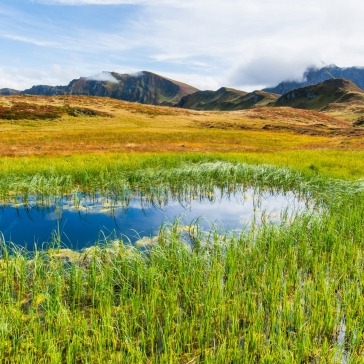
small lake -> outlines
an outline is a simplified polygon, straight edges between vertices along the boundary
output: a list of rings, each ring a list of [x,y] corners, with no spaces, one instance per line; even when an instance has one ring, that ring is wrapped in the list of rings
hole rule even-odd
[[[249,229],[254,225],[259,225],[263,222],[276,224],[283,220],[289,220],[307,209],[307,203],[299,199],[291,192],[285,194],[265,192],[255,193],[253,189],[231,193],[226,193],[216,190],[212,195],[180,200],[169,198],[167,203],[159,204],[144,201],[140,198],[131,198],[127,206],[111,202],[101,196],[91,198],[79,195],[77,204],[72,196],[60,198],[53,205],[41,206],[29,200],[27,204],[9,205],[0,206],[0,230],[6,243],[11,242],[32,251],[35,245],[39,248],[49,247],[54,234],[58,234],[62,242],[62,246],[78,250],[106,240],[121,239],[125,242],[134,243],[145,236],[149,237],[157,235],[162,225],[172,223],[178,218],[181,225],[189,225],[197,222],[202,229],[208,229],[213,226],[221,232],[232,231],[240,232]]]

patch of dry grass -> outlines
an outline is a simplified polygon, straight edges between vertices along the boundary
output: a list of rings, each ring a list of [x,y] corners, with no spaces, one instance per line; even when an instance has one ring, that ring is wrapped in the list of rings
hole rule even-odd
[[[251,110],[231,112],[200,112],[181,109],[137,104],[112,99],[92,97],[64,96],[50,97],[28,96],[0,97],[1,110],[7,109],[18,113],[15,121],[0,117],[0,156],[14,156],[71,155],[77,153],[160,152],[271,152],[289,150],[308,150],[321,148],[342,150],[351,149],[363,149],[363,128],[353,128],[350,122],[313,111],[284,108],[259,108]],[[48,110],[57,114],[57,118],[38,116]],[[27,108],[35,113],[22,117]]]

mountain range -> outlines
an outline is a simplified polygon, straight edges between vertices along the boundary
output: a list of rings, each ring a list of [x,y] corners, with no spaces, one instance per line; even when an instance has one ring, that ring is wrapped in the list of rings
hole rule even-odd
[[[121,74],[114,72],[104,72],[92,77],[83,77],[72,80],[67,86],[57,86],[39,85],[23,91],[19,91],[11,89],[0,89],[0,95],[19,95],[23,94],[52,96],[57,95],[80,95],[109,97],[138,103],[169,106],[197,110],[222,110],[226,111],[246,109],[263,106],[286,106],[305,109],[320,110],[325,110],[335,105],[346,103],[359,103],[364,106],[364,68],[357,67],[343,68],[333,65],[318,69],[311,67],[304,73],[302,81],[285,81],[272,88],[251,92],[247,92],[231,88],[223,87],[215,91],[202,91],[192,86],[146,71],[133,74]]]
[[[342,103],[364,103],[364,91],[351,81],[346,79],[329,79],[318,84],[300,88],[290,91],[283,95],[275,102],[275,106],[287,106],[296,108],[307,109],[322,111],[331,107],[334,105]]]
[[[169,79],[147,71],[143,71],[135,74],[121,74],[114,72],[104,72],[92,77],[83,77],[73,80],[66,86],[37,85],[23,91],[18,91],[6,89],[1,89],[0,94],[4,95],[15,94],[42,95],[48,96],[59,95],[75,95],[98,96],[109,97],[118,99],[146,104],[165,105],[174,105],[184,96],[199,90],[194,87],[181,82]]]
[[[178,107],[197,110],[221,110],[226,111],[246,109],[257,106],[267,106],[274,102],[278,99],[278,95],[262,91],[255,91],[250,93],[230,88],[223,87],[215,91],[198,91],[192,94],[182,97],[178,104],[176,106]]]
[[[321,68],[309,67],[304,73],[301,81],[284,81],[280,83],[274,87],[270,87],[263,89],[264,91],[283,95],[292,90],[320,83],[329,79],[342,78],[350,80],[358,86],[364,90],[364,67],[355,67],[341,68],[334,65],[330,65]]]
[[[3,88],[1,89],[0,90],[0,95],[4,96],[8,96],[17,95],[21,93],[20,91],[9,88]]]

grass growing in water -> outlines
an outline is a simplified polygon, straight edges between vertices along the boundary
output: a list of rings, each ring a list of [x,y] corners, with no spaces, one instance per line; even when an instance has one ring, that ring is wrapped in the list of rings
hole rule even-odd
[[[184,163],[171,158],[170,164],[165,164],[165,168],[123,169],[114,167],[99,169],[72,170],[67,174],[54,168],[35,174],[23,174],[18,172],[3,175],[0,180],[0,199],[4,202],[19,201],[19,195],[25,202],[31,196],[41,203],[49,201],[62,195],[83,191],[91,195],[101,194],[116,200],[124,200],[135,194],[152,201],[166,199],[170,193],[175,197],[191,194],[197,195],[211,193],[215,187],[225,190],[231,191],[240,186],[251,186],[258,188],[286,191],[293,190],[300,195],[308,195],[317,199],[342,198],[346,193],[350,193],[352,189],[357,190],[362,187],[363,182],[346,182],[334,179],[329,179],[316,174],[309,178],[303,174],[286,168],[280,169],[270,165],[254,165],[238,163],[229,163],[221,161],[202,163]]]
[[[125,173],[113,171],[97,182],[92,178],[79,180],[50,174],[12,182],[13,190],[2,188],[2,198],[21,191],[41,197],[67,192],[78,186],[86,187],[92,193],[100,190],[119,197],[126,191],[136,191],[149,198],[163,198],[167,190],[177,194],[187,189],[193,193],[202,193],[216,186],[227,189],[246,183],[260,188],[294,190],[326,203],[326,213],[319,217],[301,216],[289,226],[264,226],[257,232],[226,238],[211,231],[207,245],[203,235],[195,234],[193,250],[180,239],[178,224],[161,231],[158,244],[146,254],[122,245],[94,249],[86,253],[61,256],[61,251],[37,251],[31,258],[19,251],[12,252],[2,243],[0,281],[0,355],[4,362],[64,363],[87,362],[172,363],[333,362],[361,362],[364,354],[363,294],[364,274],[363,230],[362,217],[364,213],[362,185],[319,177],[310,177],[288,170],[279,170],[270,166],[253,166],[228,163],[209,163],[168,169],[164,173],[154,170]]]

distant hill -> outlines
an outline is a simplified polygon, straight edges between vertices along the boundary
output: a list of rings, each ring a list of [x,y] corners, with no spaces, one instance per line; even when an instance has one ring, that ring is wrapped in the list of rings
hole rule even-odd
[[[91,77],[82,77],[71,81],[68,85],[60,86],[37,85],[23,91],[19,91],[7,88],[0,89],[0,95],[19,95],[23,94],[45,96],[61,95],[102,96],[126,101],[152,105],[173,106],[187,109],[207,111],[228,111],[241,110],[265,106],[287,106],[315,110],[332,110],[336,104],[336,110],[351,107],[354,103],[357,107],[355,113],[359,115],[364,109],[364,80],[364,68],[355,67],[341,68],[333,65],[319,69],[311,67],[306,71],[302,82],[283,82],[274,88],[268,88],[261,91],[247,92],[231,88],[223,87],[215,91],[201,91],[190,85],[146,71],[139,72],[134,74],[121,74],[114,72],[104,72]]]
[[[0,95],[5,96],[17,95],[20,94],[20,91],[8,88],[4,88],[0,89]]]
[[[358,67],[340,68],[335,65],[331,65],[326,67],[320,68],[311,67],[307,69],[303,76],[302,81],[287,81],[279,83],[277,86],[273,87],[265,88],[264,91],[283,95],[295,89],[320,83],[324,81],[329,79],[340,78],[344,78],[350,80],[360,87],[364,89],[364,67]]]
[[[30,88],[20,92],[21,94],[32,95],[48,96],[61,95],[68,95],[69,93],[69,87],[67,86],[59,86],[41,85],[37,85]]]
[[[66,86],[55,86],[39,85],[23,91],[22,94],[37,95],[73,95],[102,96],[114,98],[127,101],[158,105],[172,105],[179,102],[182,97],[188,94],[198,91],[198,89],[189,85],[160,76],[150,72],[144,71],[136,74],[121,74],[114,72],[104,72],[93,77],[83,77],[73,80]]]
[[[265,106],[276,101],[278,99],[278,95],[276,95],[262,91],[255,91],[250,93],[230,88],[223,87],[215,91],[198,91],[192,94],[183,97],[177,105],[178,107],[196,110],[221,110],[226,111],[246,109],[257,106]]]
[[[323,110],[329,108],[330,104],[345,103],[364,103],[364,90],[361,89],[350,80],[342,79],[330,79],[315,85],[305,87],[293,90],[283,95],[276,101],[275,106],[287,106],[296,108],[316,110]]]

